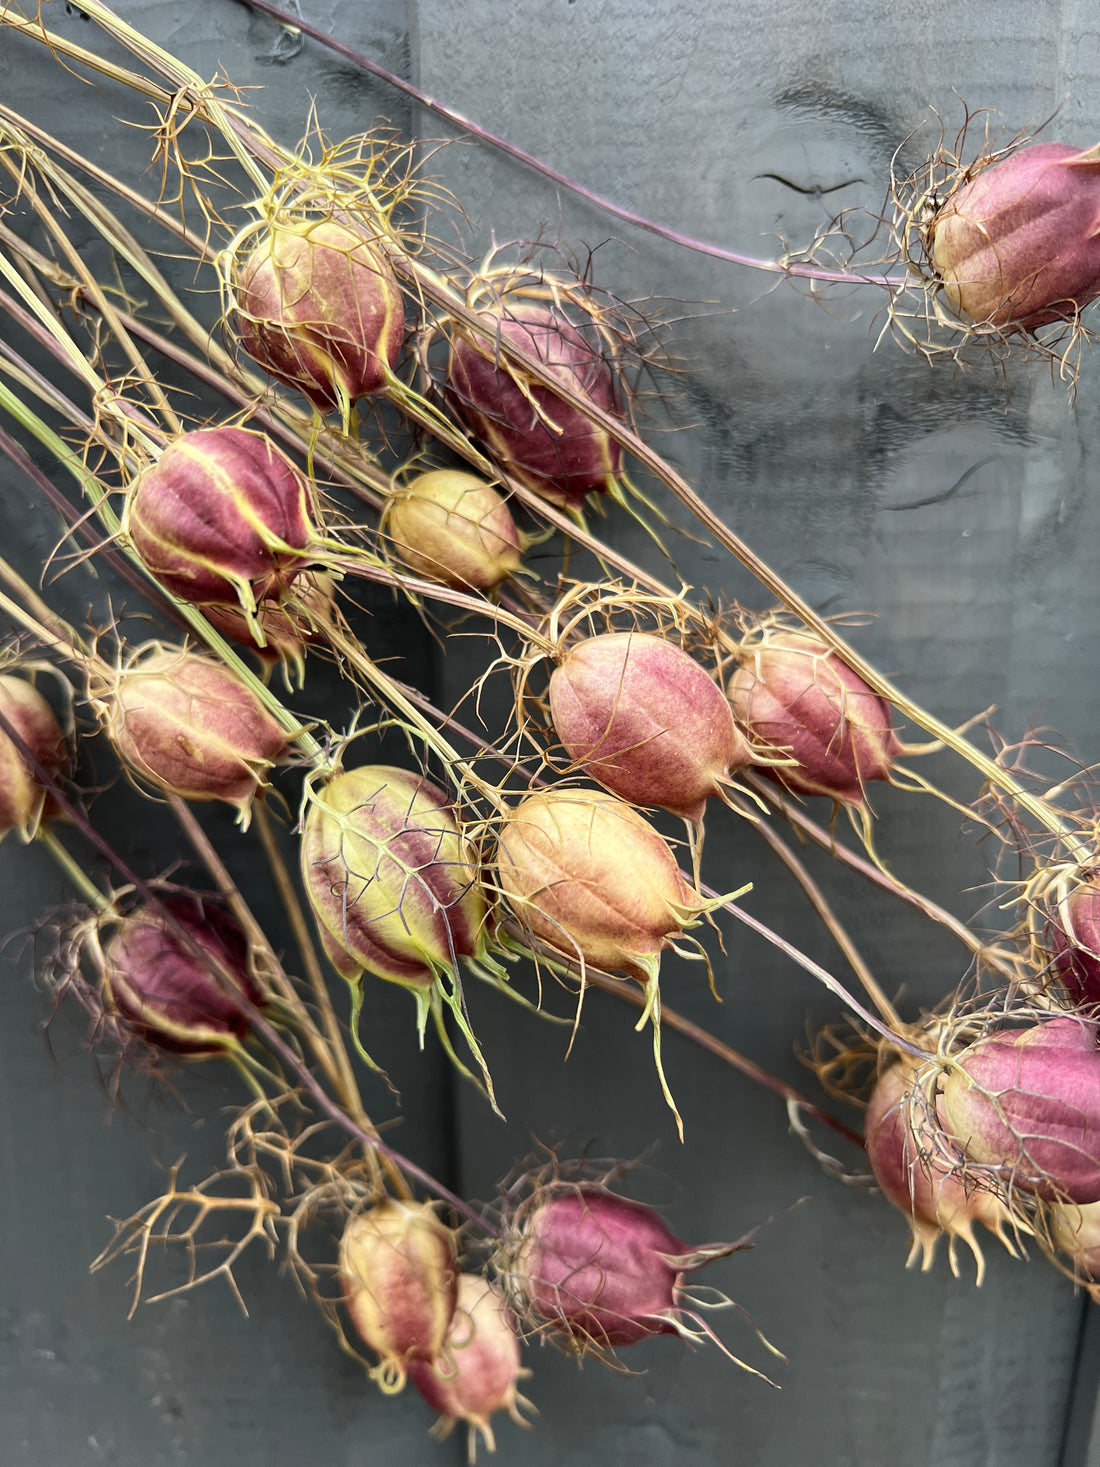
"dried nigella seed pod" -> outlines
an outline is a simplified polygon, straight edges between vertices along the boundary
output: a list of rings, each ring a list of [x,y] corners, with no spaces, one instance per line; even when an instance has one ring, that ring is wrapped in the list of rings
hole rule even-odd
[[[755,744],[793,762],[764,765],[761,771],[793,793],[823,795],[850,806],[866,807],[865,785],[874,780],[890,780],[892,765],[902,748],[893,731],[890,704],[880,697],[831,649],[809,633],[780,626],[765,626],[740,649],[741,664],[726,689],[737,719]]]
[[[549,683],[550,708],[555,730],[569,758],[612,793],[637,805],[662,807],[696,824],[702,820],[706,799],[728,785],[731,771],[748,763],[752,752],[736,725],[727,698],[702,667],[677,645],[655,635],[638,632],[614,632],[578,640],[565,648]]]
[[[520,569],[523,541],[505,501],[489,483],[464,471],[445,469],[419,474],[387,503],[381,526],[403,562],[418,576],[450,587],[488,592]]]
[[[983,169],[973,180],[954,191],[938,211],[929,228],[932,262],[955,312],[970,320],[1006,331],[1033,331],[1054,321],[1073,321],[1081,309],[1100,293],[1100,145],[1084,150],[1052,141],[1026,147]]]
[[[221,1053],[243,1039],[250,1029],[249,1010],[261,1002],[261,991],[249,971],[247,938],[237,923],[217,906],[196,896],[166,895],[160,904],[141,907],[123,917],[103,949],[103,990],[110,1009],[145,1041],[165,1050],[195,1056]]]
[[[1018,1030],[996,1033],[947,1058],[941,1081],[940,1115],[945,1129],[970,1160],[982,1166],[1009,1187],[1050,1199],[1081,1204],[1100,1201],[1100,1050],[1097,1046],[1097,1025],[1068,1014]]]
[[[56,775],[63,770],[68,758],[68,743],[48,700],[26,678],[4,673],[0,678],[0,712],[33,757],[48,773]],[[56,815],[56,804],[22,751],[4,731],[0,729],[0,839],[12,830],[17,830],[24,841],[33,839],[42,823]]]
[[[353,983],[366,971],[413,989],[430,990],[440,975],[453,972],[461,958],[480,957],[488,940],[486,902],[479,882],[475,855],[463,834],[447,794],[421,775],[390,766],[366,766],[340,773],[309,793],[302,827],[301,860],[304,886],[325,946],[340,974]]]
[[[347,1309],[358,1336],[380,1357],[374,1376],[383,1391],[394,1394],[404,1388],[410,1360],[434,1361],[443,1351],[458,1299],[458,1274],[454,1233],[441,1222],[432,1204],[387,1198],[348,1220],[339,1247],[339,1274]]]
[[[547,386],[526,379],[521,367],[505,359],[495,341],[458,329],[452,337],[447,386],[452,409],[506,471],[536,493],[553,502],[576,509],[589,493],[611,491],[621,466],[621,449],[615,440]],[[508,341],[543,364],[554,379],[610,414],[620,413],[613,372],[605,359],[563,312],[548,304],[507,298],[497,310],[478,313],[495,337]]]
[[[155,463],[137,478],[127,498],[123,527],[148,570],[174,595],[197,605],[241,607],[257,631],[263,626],[254,616],[258,601],[281,598],[294,575],[307,563],[309,547],[315,540],[312,491],[306,479],[265,435],[236,427],[219,427],[186,433],[169,444]]]
[[[117,752],[138,777],[165,791],[193,801],[223,800],[239,808],[242,823],[247,823],[251,804],[289,740],[289,734],[251,690],[228,668],[208,657],[183,648],[169,648],[155,642],[133,654],[109,683],[93,677],[89,695]]]
[[[387,390],[403,343],[405,328],[403,296],[387,257],[373,239],[333,219],[281,218],[252,240],[253,249],[236,273],[236,324],[246,351],[277,380],[300,392],[323,414],[339,409],[346,422],[356,399]]]
[[[908,1264],[911,1268],[919,1259],[923,1271],[931,1268],[938,1238],[947,1235],[951,1270],[957,1277],[956,1241],[961,1238],[973,1253],[977,1267],[976,1284],[981,1285],[986,1264],[973,1227],[980,1222],[997,1236],[1010,1252],[1015,1252],[1005,1226],[1011,1220],[1007,1209],[994,1193],[971,1180],[969,1184],[938,1145],[938,1127],[929,1115],[933,1104],[916,1078],[920,1063],[906,1057],[891,1065],[878,1079],[868,1105],[864,1126],[868,1159],[879,1186],[886,1198],[905,1215],[913,1235]]]
[[[457,1306],[442,1353],[431,1363],[415,1357],[408,1362],[408,1375],[418,1392],[441,1417],[432,1434],[444,1441],[459,1420],[467,1423],[469,1436],[468,1459],[474,1461],[477,1438],[479,1433],[491,1453],[496,1449],[491,1417],[503,1410],[520,1426],[529,1425],[520,1413],[520,1405],[529,1405],[518,1392],[518,1380],[531,1373],[522,1368],[517,1322],[500,1292],[485,1277],[463,1273],[459,1276]]]
[[[603,791],[568,788],[534,792],[506,813],[498,838],[496,880],[522,925],[541,941],[571,959],[613,972],[624,972],[645,984],[656,979],[661,953],[671,946],[671,937],[693,923],[707,905],[682,877],[670,847],[654,828],[628,805]]]
[[[1077,1276],[1086,1280],[1100,1281],[1100,1202],[1077,1205],[1070,1203],[1048,1203],[1044,1211],[1052,1246],[1068,1257]]]
[[[685,1277],[711,1262],[750,1246],[746,1240],[691,1247],[675,1236],[654,1210],[594,1184],[554,1182],[536,1188],[506,1221],[496,1261],[508,1294],[525,1326],[543,1332],[570,1353],[606,1352],[660,1335],[675,1334],[691,1343],[714,1334],[690,1306]]]

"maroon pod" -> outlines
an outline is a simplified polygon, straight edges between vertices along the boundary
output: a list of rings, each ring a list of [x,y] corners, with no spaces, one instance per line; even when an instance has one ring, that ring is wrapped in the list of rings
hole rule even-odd
[[[674,1236],[654,1210],[592,1184],[555,1183],[535,1193],[505,1233],[501,1264],[507,1283],[535,1327],[546,1329],[559,1343],[576,1352],[630,1345],[659,1334],[689,1335],[685,1320],[683,1277],[744,1244],[715,1244],[693,1249]]]
[[[1082,1204],[1100,1201],[1100,1059],[1096,1025],[1073,1016],[1064,1016],[1020,1030],[1006,1031],[976,1042],[949,1060],[943,1074],[940,1107],[944,1127],[972,1161],[995,1170],[1000,1178],[1015,1187],[1048,1198]]]
[[[748,763],[752,753],[736,725],[727,699],[705,670],[677,645],[653,634],[609,633],[585,639],[567,648],[549,682],[549,699],[555,729],[568,757],[614,794],[637,805],[658,806],[697,824],[702,819],[706,798],[728,783],[730,771]]]
[[[448,396],[454,412],[504,469],[538,495],[568,507],[579,507],[588,493],[611,490],[621,465],[620,445],[550,388],[527,379],[521,367],[504,359],[497,344],[480,336],[456,334],[452,338],[448,377]],[[607,413],[620,413],[613,374],[606,360],[560,310],[542,303],[506,303],[496,311],[480,313],[479,319],[496,335],[537,359],[554,379]]]
[[[306,479],[264,434],[233,427],[220,427],[189,432],[170,443],[156,463],[144,471],[134,483],[126,503],[123,527],[148,570],[174,595],[198,605],[239,605],[251,614],[259,600],[281,596],[295,573],[307,563],[307,549],[315,539],[311,490]]]
[[[726,689],[737,718],[754,743],[794,762],[763,766],[763,772],[790,791],[807,795],[823,795],[852,806],[865,806],[865,785],[872,780],[888,780],[901,746],[893,732],[890,706],[827,645],[807,632],[771,626],[741,649],[741,664]]]
[[[103,950],[103,986],[110,1006],[136,1034],[161,1049],[197,1056],[218,1053],[247,1034],[250,1026],[249,1009],[260,1001],[261,993],[249,972],[247,939],[237,923],[220,908],[196,896],[174,895],[130,913],[122,920]]]
[[[1092,1007],[1100,1004],[1100,871],[1088,870],[1081,881],[1062,898],[1051,918],[1051,939],[1054,952],[1054,966],[1071,999],[1076,1005]]]
[[[1057,320],[1069,320],[1100,292],[1100,145],[1083,151],[1064,143],[1050,142],[1027,147],[984,169],[974,180],[951,195],[929,227],[932,261],[955,311],[969,319],[1006,330],[1031,331]]]
[[[250,355],[277,380],[299,391],[323,414],[339,408],[346,416],[356,398],[386,390],[404,339],[404,301],[388,259],[370,238],[334,220],[303,219],[274,222],[239,270],[236,290],[237,322],[243,345]]]

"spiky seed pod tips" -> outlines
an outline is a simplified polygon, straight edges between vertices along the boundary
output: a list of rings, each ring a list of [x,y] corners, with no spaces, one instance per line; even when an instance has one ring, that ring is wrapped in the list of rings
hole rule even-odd
[[[428,1405],[441,1414],[432,1434],[444,1440],[460,1420],[468,1424],[468,1461],[474,1462],[479,1434],[490,1452],[496,1449],[491,1417],[504,1410],[517,1425],[528,1426],[520,1411],[521,1405],[531,1405],[518,1392],[518,1381],[530,1372],[522,1368],[517,1322],[500,1292],[484,1276],[462,1273],[459,1278],[456,1310],[441,1354],[431,1363],[415,1357],[408,1362],[408,1376]]]
[[[381,526],[403,562],[416,574],[428,580],[459,589],[489,592],[520,569],[524,541],[503,498],[490,484],[472,474],[450,469],[426,472],[415,477],[387,503]]]
[[[526,377],[521,367],[505,360],[494,338],[505,340],[535,358],[556,380],[607,413],[620,413],[614,376],[608,362],[561,310],[548,304],[507,297],[498,308],[478,313],[492,335],[487,339],[457,327],[452,337],[447,383],[447,397],[457,416],[507,472],[544,499],[577,509],[589,493],[611,491],[621,468],[621,448],[615,439],[551,389]]]
[[[62,771],[68,759],[68,743],[50,703],[27,678],[4,673],[0,678],[0,711],[29,752],[48,774],[55,775]],[[42,824],[57,812],[56,803],[23,752],[5,731],[0,730],[0,839],[14,829],[26,841],[32,840]]]
[[[556,732],[568,756],[609,791],[635,804],[662,807],[696,824],[702,820],[706,799],[728,785],[731,771],[748,763],[752,752],[735,723],[729,704],[721,689],[691,656],[663,637],[641,632],[610,632],[566,645],[549,683],[550,710]]]
[[[458,1276],[455,1235],[439,1218],[432,1204],[387,1198],[347,1221],[339,1246],[339,1274],[347,1309],[357,1334],[380,1359],[373,1376],[384,1391],[392,1394],[403,1389],[410,1360],[433,1361],[442,1353],[458,1300]]]
[[[108,1009],[119,1016],[127,1027],[151,1045],[183,1055],[202,1056],[224,1052],[249,1033],[249,1010],[261,1002],[262,993],[249,970],[247,938],[237,923],[215,905],[196,896],[166,895],[161,904],[141,907],[123,917],[103,949],[103,990]]]
[[[950,195],[929,225],[932,264],[955,311],[968,320],[1005,331],[1034,331],[1055,321],[1073,321],[1083,307],[1100,294],[1100,145],[1085,150],[1051,141],[1022,148],[988,167]]]
[[[122,759],[141,780],[189,801],[224,801],[238,807],[242,823],[247,823],[252,801],[266,784],[268,774],[287,747],[289,734],[245,683],[221,663],[185,648],[171,648],[155,643],[134,653],[109,682],[93,676],[88,690],[107,733]]]
[[[254,621],[257,602],[281,598],[294,575],[307,564],[309,547],[316,542],[312,489],[297,468],[262,434],[229,426],[188,432],[171,442],[157,461],[135,480],[126,502],[122,526],[147,568],[174,595],[198,605],[240,607]]]
[[[980,1222],[996,1235],[1010,1252],[1014,1252],[1006,1227],[1011,1215],[994,1193],[972,1181],[968,1185],[946,1157],[937,1155],[937,1127],[930,1113],[934,1103],[916,1081],[920,1063],[905,1057],[892,1065],[878,1079],[869,1102],[864,1125],[868,1159],[883,1196],[905,1215],[913,1235],[908,1267],[920,1261],[923,1271],[931,1268],[938,1238],[947,1235],[951,1270],[957,1277],[956,1241],[961,1238],[975,1256],[978,1286],[984,1277],[985,1261],[973,1227]]]
[[[275,379],[298,391],[323,415],[339,409],[347,425],[352,404],[359,398],[387,390],[405,338],[404,296],[384,252],[373,238],[333,219],[287,217],[250,236],[251,251],[237,269],[235,284],[235,320],[245,350]]]

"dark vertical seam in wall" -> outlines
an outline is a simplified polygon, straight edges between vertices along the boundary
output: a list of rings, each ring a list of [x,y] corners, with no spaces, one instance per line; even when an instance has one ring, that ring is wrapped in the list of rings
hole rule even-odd
[[[1094,1435],[1097,1389],[1100,1384],[1100,1315],[1086,1295],[1083,1300],[1072,1369],[1068,1384],[1064,1431],[1057,1460],[1057,1467],[1095,1467],[1100,1461],[1100,1443]]]

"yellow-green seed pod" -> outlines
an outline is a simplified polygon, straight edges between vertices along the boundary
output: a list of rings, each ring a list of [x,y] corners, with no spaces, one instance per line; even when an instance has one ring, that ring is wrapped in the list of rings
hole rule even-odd
[[[490,484],[462,470],[434,470],[417,476],[388,503],[382,526],[402,561],[420,577],[458,589],[490,591],[520,568],[523,541],[503,497]]]
[[[480,956],[486,940],[486,903],[478,877],[476,860],[445,792],[424,777],[399,768],[377,765],[342,772],[310,793],[302,825],[301,860],[304,885],[327,951],[343,976],[352,982],[365,971],[414,989],[429,990],[442,972],[453,972],[460,958]]]

